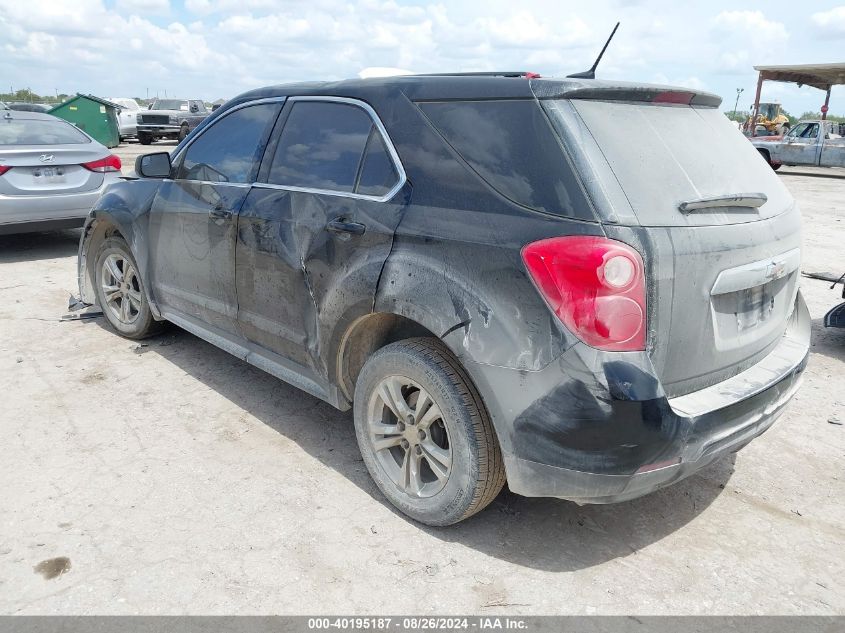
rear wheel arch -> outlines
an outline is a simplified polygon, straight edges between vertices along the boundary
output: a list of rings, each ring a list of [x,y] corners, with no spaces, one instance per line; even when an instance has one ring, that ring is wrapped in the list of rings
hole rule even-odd
[[[436,334],[418,322],[403,316],[391,313],[378,312],[364,315],[353,322],[346,330],[338,348],[336,367],[336,381],[341,391],[348,400],[352,401],[358,376],[364,364],[378,350],[391,343],[406,339],[423,337],[438,338]]]

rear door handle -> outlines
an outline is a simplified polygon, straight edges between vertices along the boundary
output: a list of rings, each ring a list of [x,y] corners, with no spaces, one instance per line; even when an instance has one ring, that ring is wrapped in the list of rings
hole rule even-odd
[[[209,216],[214,219],[227,219],[231,218],[232,214],[231,212],[225,209],[221,204],[212,208],[209,212]]]
[[[347,233],[355,235],[360,235],[364,234],[366,229],[365,225],[357,222],[350,222],[343,218],[337,218],[330,221],[327,225],[327,230],[334,233]]]

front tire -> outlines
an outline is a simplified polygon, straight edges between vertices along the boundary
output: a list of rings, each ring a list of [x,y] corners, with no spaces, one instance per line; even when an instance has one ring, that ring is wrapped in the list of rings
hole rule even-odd
[[[138,135],[138,139],[141,145],[150,145],[153,141],[152,135],[147,133],[141,132]]]
[[[358,444],[366,466],[379,489],[396,508],[417,521],[432,526],[445,526],[461,521],[486,507],[498,494],[505,482],[504,464],[492,424],[479,395],[456,358],[436,339],[416,338],[390,344],[376,352],[364,365],[356,383],[354,403],[354,420]]]
[[[97,301],[110,325],[120,334],[130,339],[143,339],[159,332],[163,326],[153,318],[137,265],[126,242],[118,237],[111,237],[104,240],[97,253],[96,262],[96,289]]]
[[[180,129],[177,140],[180,142],[186,138],[189,132],[188,126],[184,123],[180,128]]]

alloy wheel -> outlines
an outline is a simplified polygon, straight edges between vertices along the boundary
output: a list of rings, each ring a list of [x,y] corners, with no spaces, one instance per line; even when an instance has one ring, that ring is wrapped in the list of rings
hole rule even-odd
[[[447,427],[440,409],[428,392],[412,379],[400,376],[388,376],[379,383],[372,396],[368,408],[368,437],[376,460],[385,473],[398,488],[410,496],[418,498],[430,497],[441,491],[448,480],[452,466],[452,453]]]
[[[101,280],[102,293],[106,305],[102,308],[109,310],[113,317],[124,324],[132,324],[140,314],[142,298],[140,280],[132,263],[124,256],[114,253],[108,255],[103,262]]]

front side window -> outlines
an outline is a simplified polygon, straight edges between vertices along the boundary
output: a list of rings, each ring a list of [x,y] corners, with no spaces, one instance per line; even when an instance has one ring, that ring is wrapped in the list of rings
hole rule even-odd
[[[293,104],[281,135],[271,167],[268,179],[270,184],[345,192],[354,192],[362,156],[373,128],[372,118],[362,109],[353,105],[334,102],[301,101]]]
[[[805,138],[810,138],[814,139],[818,137],[818,133],[819,127],[817,123],[812,123],[802,135]]]
[[[178,173],[179,179],[229,183],[252,183],[255,179],[258,166],[266,146],[267,138],[280,109],[279,103],[267,103],[245,107],[234,111],[215,122],[188,147]]]

